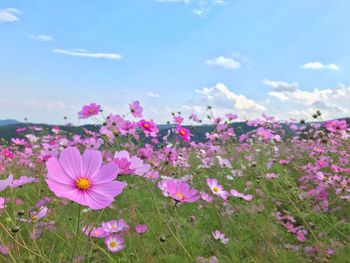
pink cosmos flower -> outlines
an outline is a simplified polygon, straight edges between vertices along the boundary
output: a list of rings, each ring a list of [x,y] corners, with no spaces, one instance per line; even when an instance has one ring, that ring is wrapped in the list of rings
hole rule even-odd
[[[179,136],[186,142],[190,142],[190,138],[191,134],[189,130],[180,126],[179,124],[176,129]]]
[[[0,198],[0,210],[6,208],[5,201],[5,199],[1,197]]]
[[[78,113],[79,117],[83,119],[86,119],[92,116],[98,115],[101,109],[100,105],[94,104],[96,103],[92,103],[89,105],[84,105],[81,111],[79,112]]]
[[[136,226],[135,225],[135,230],[138,234],[142,234],[148,231],[148,226],[145,224],[140,224]]]
[[[131,113],[135,118],[142,118],[143,109],[140,105],[140,102],[139,101],[135,101],[130,104],[129,105]]]
[[[6,157],[10,159],[14,157],[13,153],[7,149],[3,149],[2,152],[2,154]]]
[[[128,151],[122,150],[124,151],[117,152],[115,153],[114,158],[114,162],[116,165],[118,169],[118,174],[122,175],[123,174],[135,174],[141,176],[142,176],[146,173],[147,173],[150,168],[150,165],[146,164],[144,164],[143,160],[135,156],[131,157],[130,156]]]
[[[184,119],[180,116],[174,116],[173,119],[173,121],[179,125],[183,122]]]
[[[235,114],[230,113],[225,115],[229,120],[230,121],[237,119],[239,117]]]
[[[83,232],[87,235],[90,233],[91,238],[92,237],[101,238],[105,237],[109,235],[109,233],[105,232],[103,228],[104,227],[99,227],[94,229],[91,231],[92,232],[88,231]]]
[[[267,179],[274,179],[279,178],[279,175],[275,173],[266,173],[265,176]]]
[[[126,230],[130,227],[125,223],[124,219],[120,219],[118,220],[114,220],[106,222],[103,222],[102,225],[103,230],[107,233],[115,233],[120,232],[124,230]]]
[[[96,138],[92,137],[90,138],[89,138],[84,141],[84,145],[86,146],[86,149],[90,149],[95,150],[99,149],[104,142],[103,141],[101,138]]]
[[[35,223],[39,221],[41,219],[45,217],[48,211],[48,208],[43,206],[43,207],[40,208],[38,212],[31,212],[31,217],[28,219],[21,218],[20,221],[24,222],[28,222]]]
[[[24,139],[16,138],[12,138],[11,141],[16,145],[21,145],[22,146],[26,144],[26,141]]]
[[[219,184],[217,179],[213,178],[214,179],[208,178],[206,181],[209,187],[213,194],[218,196],[226,200],[229,196],[229,192],[228,192],[224,190],[222,185]]]
[[[0,192],[1,192],[9,186],[10,186],[13,180],[13,175],[11,174],[9,174],[8,178],[3,180],[0,180]]]
[[[165,190],[167,195],[168,196],[169,196],[178,202],[193,202],[197,201],[200,197],[197,190],[195,189],[190,189],[190,186],[186,183],[180,182],[182,181],[171,179],[167,179],[169,180],[165,180],[165,182],[158,184],[158,188],[160,184],[161,185],[165,187],[164,191],[162,188],[163,194]]]
[[[194,122],[199,123],[200,121],[197,115],[196,115],[192,113],[190,116],[190,120],[191,118]]]
[[[118,236],[119,235],[110,235],[105,239],[105,243],[109,251],[113,253],[116,253],[124,249],[124,240],[123,238]]]
[[[212,234],[214,238],[215,239],[219,241],[224,244],[227,244],[229,242],[229,238],[226,237],[224,233],[223,233],[218,230],[216,230],[212,232]]]
[[[48,172],[46,181],[51,191],[55,193],[56,196],[69,199],[82,205],[87,206],[92,209],[102,209],[111,205],[117,195],[121,194],[126,184],[114,180],[117,176],[115,164],[111,163],[102,166],[102,156],[101,152],[93,150],[86,150],[82,156],[76,147],[69,147],[62,151],[59,161],[54,157],[50,158],[46,164]]]
[[[152,137],[156,137],[159,130],[158,130],[157,126],[153,121],[153,120],[148,121],[144,120],[140,120],[137,124],[137,126],[141,128],[144,132],[145,134],[150,136]]]
[[[25,176],[22,176],[18,179],[14,179],[11,184],[10,187],[13,188],[20,187],[27,184],[34,183],[38,183],[40,180],[38,178]]]
[[[247,195],[244,194],[237,191],[238,190],[232,189],[230,190],[231,196],[238,197],[247,201],[251,201],[253,198],[253,196],[249,194]]]
[[[326,129],[330,132],[339,132],[347,129],[348,127],[346,120],[333,120],[325,123],[325,125]]]
[[[204,192],[200,192],[201,198],[206,202],[212,202],[214,198],[208,194]]]

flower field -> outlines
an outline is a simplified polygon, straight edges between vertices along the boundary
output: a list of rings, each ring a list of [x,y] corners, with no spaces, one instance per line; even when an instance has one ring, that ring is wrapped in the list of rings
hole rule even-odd
[[[282,123],[268,116],[245,122],[251,129],[245,133],[232,125],[238,118],[234,113],[214,117],[209,106],[207,120],[201,120],[194,114],[188,117],[176,112],[170,117],[169,128],[163,134],[155,122],[144,117],[142,105],[136,100],[130,104],[130,112],[105,116],[101,106],[94,103],[83,106],[78,114],[81,119],[87,119],[96,124],[97,132],[85,129],[84,135],[73,134],[55,125],[47,129],[34,125],[18,128],[16,136],[8,141],[2,140],[0,147],[0,262],[198,262],[202,263],[229,262],[349,262],[350,256],[350,150],[349,127],[345,120],[321,121],[321,111],[314,114],[316,122],[307,123],[294,120]],[[199,140],[191,132],[203,122],[212,125],[213,131],[205,134],[205,140]]]

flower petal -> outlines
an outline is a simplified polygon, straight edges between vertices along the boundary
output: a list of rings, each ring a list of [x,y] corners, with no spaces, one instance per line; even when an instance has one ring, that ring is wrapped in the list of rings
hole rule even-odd
[[[100,151],[94,150],[86,150],[82,156],[82,175],[87,178],[89,178],[95,175],[98,171],[102,164],[102,156]]]
[[[63,170],[73,179],[75,180],[76,179],[82,175],[82,158],[77,148],[73,147],[69,147],[64,150],[61,153],[59,161]]]

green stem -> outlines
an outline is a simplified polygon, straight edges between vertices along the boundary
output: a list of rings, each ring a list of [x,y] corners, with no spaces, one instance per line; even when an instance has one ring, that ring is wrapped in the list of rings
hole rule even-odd
[[[74,256],[75,252],[78,239],[79,231],[80,221],[81,211],[81,207],[82,206],[78,205],[78,213],[77,224],[76,228],[75,239],[73,248],[72,252],[71,257],[72,262],[74,262]]]

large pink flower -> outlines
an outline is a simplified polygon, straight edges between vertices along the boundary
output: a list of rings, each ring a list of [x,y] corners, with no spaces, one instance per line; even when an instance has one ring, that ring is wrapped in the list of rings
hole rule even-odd
[[[100,151],[92,150],[86,150],[82,156],[76,147],[69,147],[61,152],[59,161],[53,157],[49,159],[46,165],[48,172],[46,181],[51,191],[55,193],[56,196],[69,199],[82,205],[87,206],[92,209],[102,209],[111,205],[115,197],[121,193],[126,185],[125,183],[114,181],[117,176],[115,163],[110,163],[102,166],[102,156]]]

